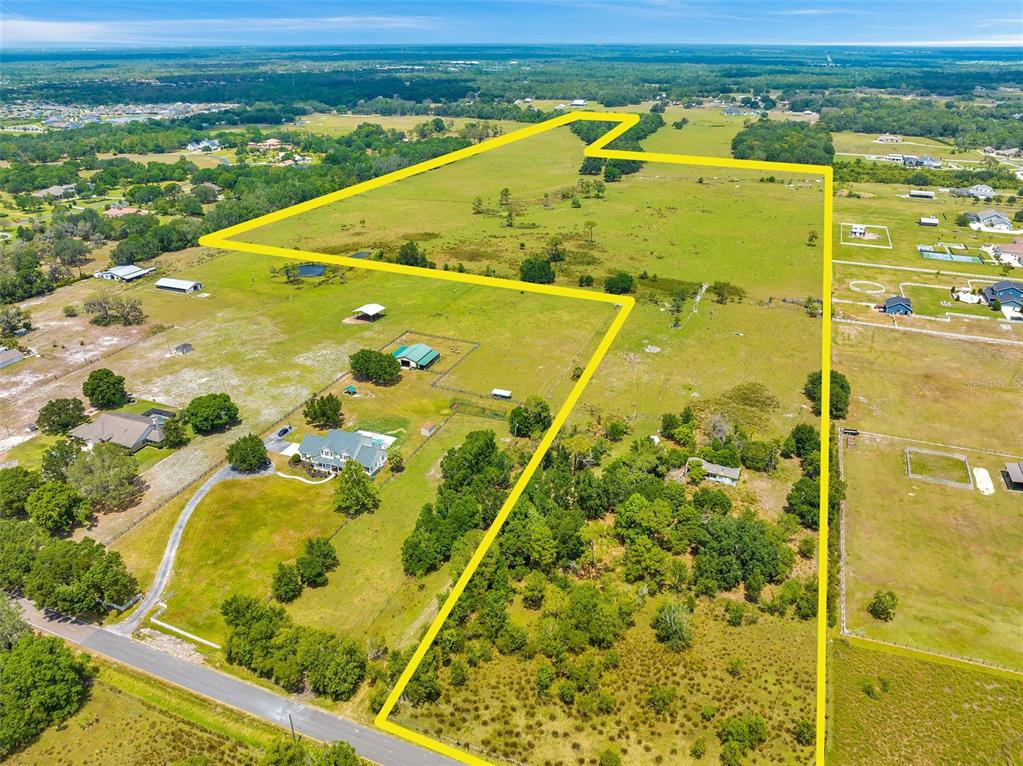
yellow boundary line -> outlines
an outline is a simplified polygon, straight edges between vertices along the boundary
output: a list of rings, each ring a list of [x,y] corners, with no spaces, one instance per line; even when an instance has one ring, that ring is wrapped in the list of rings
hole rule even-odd
[[[833,172],[829,166],[616,150],[604,148],[639,122],[637,114],[605,112],[572,112],[477,144],[203,236],[199,245],[299,260],[310,260],[370,270],[608,303],[620,309],[512,490],[412,656],[374,721],[378,728],[472,766],[493,766],[486,760],[388,720],[404,690],[545,455],[636,303],[632,297],[609,295],[581,289],[401,265],[232,240],[236,235],[465,159],[579,121],[615,122],[619,124],[582,150],[584,156],[591,157],[820,176],[823,180],[823,254],[821,371],[821,493],[819,510],[816,723],[815,761],[820,766],[824,764],[826,690],[828,538],[829,427],[831,323]]]

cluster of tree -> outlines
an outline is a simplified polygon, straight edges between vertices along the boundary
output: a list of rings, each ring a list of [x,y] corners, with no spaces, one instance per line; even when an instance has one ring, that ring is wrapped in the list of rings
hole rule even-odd
[[[125,386],[125,378],[116,374],[107,368],[98,368],[90,372],[83,384],[82,389],[83,394],[92,406],[99,409],[116,409],[128,403],[129,399]]]
[[[334,394],[329,393],[322,395],[314,395],[304,404],[303,415],[307,423],[321,429],[340,428],[344,421],[341,399]]]
[[[746,125],[732,140],[732,155],[740,159],[824,165],[830,165],[834,157],[834,147],[828,129],[807,123],[788,120],[772,120],[764,118]]]
[[[636,173],[642,168],[644,162],[637,160],[606,159],[587,156],[584,160],[579,172],[584,175],[602,175],[605,182],[617,182],[625,175]],[[614,140],[606,148],[623,151],[642,152],[641,141],[665,125],[662,115],[656,112],[640,114],[639,122],[623,135]],[[577,121],[571,125],[571,131],[587,144],[592,144],[617,125],[617,123],[584,121]]]
[[[929,99],[902,99],[881,97],[848,95],[831,97],[825,101],[821,120],[831,131],[851,131],[865,133],[893,133],[949,140],[962,150],[987,146],[998,148],[1011,148],[1023,145],[1023,123],[1014,117],[1019,109],[1010,104],[991,106],[952,100],[941,102]]]
[[[226,393],[212,393],[193,398],[179,416],[184,421],[191,425],[192,429],[199,434],[207,434],[223,430],[237,423],[239,411],[237,406]]]
[[[356,379],[370,381],[379,385],[392,385],[400,380],[401,374],[401,366],[398,360],[391,354],[370,349],[362,349],[350,355],[349,361],[352,374]]]
[[[413,530],[402,545],[402,564],[406,575],[421,576],[434,570],[451,557],[452,551],[459,539],[492,523],[503,502],[511,483],[512,461],[498,446],[495,434],[491,431],[470,432],[461,446],[448,450],[441,462],[442,481],[434,503],[424,505]]]
[[[19,610],[4,594],[0,594],[0,757],[5,757],[28,744],[49,727],[60,723],[78,711],[87,698],[93,670],[85,655],[73,653],[59,638],[34,635],[22,619]]]
[[[0,246],[0,303],[12,303],[51,292],[55,289],[56,282],[41,270],[42,260],[38,247],[24,242],[14,242],[8,245]]]
[[[110,294],[97,294],[84,301],[83,306],[84,310],[93,317],[91,323],[100,326],[108,326],[114,324],[129,326],[142,324],[146,319],[139,299]]]
[[[253,597],[233,595],[222,604],[221,612],[230,630],[224,649],[227,662],[244,667],[291,692],[310,691],[337,701],[350,699],[361,686],[366,673],[367,655],[358,642],[326,631],[294,625],[282,607],[268,605]]]
[[[231,467],[237,471],[244,472],[253,472],[265,467],[269,461],[267,450],[263,440],[257,435],[250,433],[232,442],[226,449],[226,458]]]
[[[833,420],[843,419],[847,416],[851,392],[851,388],[847,377],[839,371],[830,370],[830,396],[829,417]],[[819,416],[822,410],[821,398],[822,394],[822,373],[818,371],[809,375],[803,389],[806,396],[811,402],[813,413]]]
[[[978,165],[975,169],[916,169],[889,162],[877,162],[857,158],[851,161],[838,161],[834,163],[836,181],[843,183],[882,183],[911,185],[917,187],[937,186],[955,188],[966,187],[979,183],[985,183],[997,189],[1017,189],[1019,182],[1010,166],[996,163]]]
[[[105,550],[102,545],[87,537],[79,541],[49,537],[41,528],[29,521],[0,518],[0,589],[21,593],[41,608],[54,610],[71,615],[105,614],[111,609],[125,604],[138,593],[138,583],[127,570],[119,553]]]
[[[350,518],[354,518],[367,513],[374,513],[380,506],[380,496],[378,488],[374,485],[372,480],[359,462],[353,459],[348,459],[344,464],[337,476],[333,504],[334,510]]]
[[[728,718],[722,722],[717,731],[717,735],[722,745],[720,757],[722,766],[741,766],[747,754],[766,742],[768,737],[767,725],[763,718],[758,715],[748,713]]]
[[[539,396],[534,395],[528,397],[522,404],[515,407],[510,411],[508,418],[510,432],[516,437],[536,438],[540,436],[550,427],[553,420],[549,404]]]
[[[11,344],[16,336],[32,329],[31,314],[17,306],[0,306],[0,339]]]
[[[324,747],[307,744],[300,740],[288,738],[282,738],[272,743],[263,754],[258,766],[368,766],[368,762],[358,756],[357,752],[347,743],[338,741]]]
[[[273,576],[271,591],[274,598],[281,603],[288,603],[299,597],[304,586],[315,587],[326,585],[328,573],[337,568],[339,561],[335,550],[328,538],[306,538],[303,554],[297,558],[294,564],[280,563]]]

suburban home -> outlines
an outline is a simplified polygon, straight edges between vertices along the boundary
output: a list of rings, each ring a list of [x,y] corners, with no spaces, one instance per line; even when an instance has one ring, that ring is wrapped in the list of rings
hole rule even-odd
[[[993,188],[985,184],[978,184],[965,188],[957,188],[952,190],[953,195],[958,196],[967,196],[982,200],[987,200],[995,196],[995,192]]]
[[[397,359],[402,367],[408,369],[426,369],[438,360],[441,354],[424,343],[416,343],[411,345],[402,345],[391,354]]]
[[[216,184],[210,181],[206,181],[198,185],[200,186],[208,188],[218,195],[222,193],[223,188]]]
[[[361,319],[372,322],[382,317],[386,309],[382,305],[375,303],[369,303],[354,309],[352,313],[354,318]]]
[[[387,445],[385,441],[362,433],[332,429],[324,436],[309,434],[304,436],[299,446],[298,453],[304,461],[311,463],[316,469],[330,473],[337,473],[348,460],[354,460],[360,464],[371,477],[383,468],[387,461]]]
[[[940,220],[934,216],[924,216],[919,219],[918,224],[924,226],[937,226],[940,224]]]
[[[77,187],[73,184],[66,184],[64,185],[55,185],[33,192],[31,196],[39,198],[54,198],[61,199],[73,196]]]
[[[1017,267],[1023,267],[1023,240],[1016,239],[1010,244],[996,244],[991,246],[991,252],[996,261]]]
[[[691,465],[697,465],[702,467],[706,479],[712,481],[730,486],[737,486],[739,480],[741,475],[741,469],[715,464],[697,457],[691,457],[687,462],[683,470],[683,477],[687,475]]]
[[[130,282],[140,278],[154,271],[156,268],[148,268],[144,269],[132,264],[131,265],[115,266],[105,270],[93,273],[94,278],[116,281]]]
[[[8,367],[17,363],[24,359],[24,355],[17,349],[0,346],[0,369]]]
[[[145,215],[147,212],[136,207],[130,206],[111,206],[111,207],[103,211],[102,215],[109,218],[118,218],[129,215]]]
[[[1012,229],[1012,222],[1006,215],[992,209],[988,209],[977,213],[966,213],[967,217],[971,222],[971,226],[976,225],[987,229],[1002,230],[1008,231]]]
[[[155,284],[156,288],[167,292],[171,292],[181,294],[188,294],[197,292],[203,289],[203,283],[197,281],[167,278],[162,278],[157,280]]]
[[[159,444],[165,439],[160,419],[154,416],[149,417],[134,414],[113,412],[103,412],[94,421],[80,425],[70,431],[69,435],[85,442],[89,447],[101,443],[111,443],[121,446],[133,453],[150,443]]]
[[[894,296],[886,299],[882,305],[883,312],[890,315],[908,315],[913,314],[912,303],[909,298],[902,296]]]
[[[888,144],[901,143],[902,139],[900,135],[888,134],[880,134],[876,140],[877,143]]]
[[[985,305],[994,306],[996,301],[1002,307],[1008,307],[1018,311],[1023,310],[1023,282],[1017,282],[1006,280],[1002,280],[984,288],[980,294]]]
[[[1023,462],[1006,463],[1002,474],[1008,490],[1015,491],[1023,491]]]
[[[935,199],[936,196],[935,192],[926,190],[910,190],[908,194],[909,197],[915,199]]]
[[[920,165],[928,169],[941,169],[941,163],[938,159],[925,155],[920,160]]]

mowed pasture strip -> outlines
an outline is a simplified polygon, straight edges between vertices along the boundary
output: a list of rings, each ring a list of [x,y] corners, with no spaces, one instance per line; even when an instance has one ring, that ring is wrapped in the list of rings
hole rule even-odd
[[[1023,728],[1023,683],[987,674],[860,647],[839,639],[832,643],[829,670],[831,696],[828,762],[834,766],[931,766],[935,764],[1015,763],[1023,759],[1023,741],[1018,734]],[[935,735],[935,724],[940,721],[940,736]]]
[[[848,631],[871,638],[968,659],[973,658],[1023,670],[1019,631],[1023,618],[1023,562],[1014,554],[1023,548],[1020,495],[1006,491],[999,472],[1006,459],[977,453],[970,455],[971,466],[988,469],[997,490],[988,497],[974,490],[965,496],[962,488],[907,477],[905,467],[905,442],[863,434],[843,450],[844,476],[849,490],[844,510],[846,538],[846,606]],[[885,624],[867,615],[866,605],[876,590],[890,590],[900,597],[895,619]]]
[[[642,171],[607,186],[604,199],[581,197],[578,209],[561,192],[575,190],[583,145],[568,129],[558,129],[460,161],[437,171],[421,174],[239,234],[244,241],[335,255],[349,255],[360,250],[395,252],[404,241],[417,240],[431,260],[478,274],[491,266],[499,276],[518,278],[518,266],[525,257],[543,255],[551,236],[562,238],[566,260],[555,264],[559,284],[574,285],[582,274],[602,277],[617,269],[693,281],[730,281],[763,299],[783,291],[801,297],[819,290],[821,249],[806,246],[808,231],[820,229],[821,184],[805,177],[780,175],[792,183],[759,183],[765,172],[647,163]],[[511,198],[507,206],[500,205],[501,189],[508,187]],[[484,212],[475,215],[472,201],[480,196]],[[586,229],[587,220],[594,222],[592,241]],[[513,213],[513,226],[507,226],[507,211]]]

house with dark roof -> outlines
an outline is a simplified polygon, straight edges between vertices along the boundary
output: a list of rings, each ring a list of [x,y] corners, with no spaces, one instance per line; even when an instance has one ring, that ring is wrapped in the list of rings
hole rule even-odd
[[[696,465],[703,469],[705,479],[730,486],[737,486],[741,475],[741,469],[732,467],[715,464],[697,457],[693,457],[688,460],[681,473],[680,478],[687,476],[691,466]]]
[[[94,421],[80,425],[70,431],[69,435],[84,442],[89,446],[102,443],[114,443],[133,453],[150,443],[155,444],[163,443],[164,437],[162,422],[158,416],[147,416],[116,412],[104,412]]]
[[[883,312],[890,315],[909,315],[913,313],[912,303],[910,299],[904,296],[894,296],[886,299],[881,306]]]
[[[1018,282],[1006,280],[1002,280],[984,288],[981,292],[982,301],[989,306],[995,306],[995,301],[1001,307],[1008,307],[1019,311],[1023,310],[1023,282]]]
[[[1002,475],[1008,489],[1014,491],[1023,491],[1023,462],[1006,463]]]
[[[383,468],[387,461],[387,443],[382,439],[359,432],[352,432],[332,429],[324,436],[309,434],[304,436],[299,446],[298,453],[304,461],[311,463],[317,469],[332,474],[341,470],[347,461],[355,459],[371,477]]]
[[[403,368],[410,369],[426,369],[438,360],[441,354],[425,343],[417,343],[410,345],[402,345],[391,354],[397,359]]]

